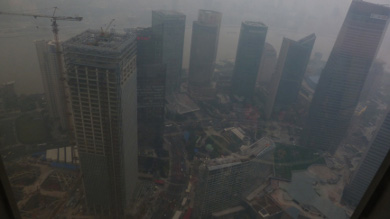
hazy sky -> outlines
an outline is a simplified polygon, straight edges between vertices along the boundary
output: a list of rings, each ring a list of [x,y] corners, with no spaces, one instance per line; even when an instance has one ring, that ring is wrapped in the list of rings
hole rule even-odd
[[[55,5],[59,8],[57,15],[83,16],[84,20],[80,22],[59,22],[61,40],[65,40],[88,28],[94,29],[104,27],[112,19],[116,19],[113,25],[117,30],[129,27],[151,25],[151,10],[162,9],[176,9],[187,15],[187,23],[183,67],[188,67],[192,22],[197,19],[197,9],[210,9],[217,10],[223,13],[222,26],[220,36],[217,60],[230,59],[234,60],[235,56],[241,21],[248,20],[262,21],[269,26],[267,41],[279,51],[283,36],[296,40],[313,32],[318,36],[313,52],[320,52],[324,54],[324,60],[329,55],[347,11],[351,0],[0,0],[0,11],[8,11],[45,14],[51,14]],[[43,39],[53,39],[49,19],[36,19],[28,17],[20,17],[0,15],[0,83],[15,80],[18,93],[37,93],[43,90],[38,62],[33,41]],[[385,61],[390,61],[390,35],[388,31],[378,56]],[[390,4],[390,0],[370,0],[370,2]]]

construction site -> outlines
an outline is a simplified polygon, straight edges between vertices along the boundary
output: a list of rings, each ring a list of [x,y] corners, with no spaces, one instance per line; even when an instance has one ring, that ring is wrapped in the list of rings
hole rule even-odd
[[[5,162],[6,171],[11,183],[13,192],[22,217],[25,218],[51,218],[55,215],[61,215],[65,217],[71,216],[83,215],[83,209],[85,209],[85,202],[82,189],[81,174],[77,165],[71,165],[65,163],[54,165],[54,162],[46,160],[46,156],[44,153],[40,156],[26,156],[16,160]]]

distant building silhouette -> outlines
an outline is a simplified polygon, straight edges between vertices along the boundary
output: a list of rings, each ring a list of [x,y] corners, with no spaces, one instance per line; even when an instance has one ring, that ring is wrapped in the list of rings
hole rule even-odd
[[[342,198],[342,202],[353,206],[357,205],[367,189],[383,161],[390,149],[390,113],[388,113],[384,121],[378,131],[371,145],[365,155],[362,161],[352,177],[350,182],[345,186]]]
[[[166,75],[166,90],[165,88],[167,94],[171,93],[178,89],[180,83],[182,67],[183,51],[186,16],[180,12],[164,10],[158,10],[156,11],[152,11],[152,35],[154,39],[155,45],[154,51],[155,49],[154,57],[157,63],[161,63],[166,65],[167,72]]]
[[[277,61],[277,53],[274,47],[270,44],[266,42],[265,45],[264,51],[261,59],[260,66],[257,78],[257,84],[263,86],[268,86],[271,81],[273,73],[274,74]]]
[[[0,114],[3,113],[10,111],[17,110],[19,109],[18,98],[15,89],[15,81],[10,81],[0,85]]]
[[[362,1],[353,1],[348,12],[330,56],[321,76],[314,95],[309,111],[307,126],[304,128],[303,144],[309,147],[314,147],[332,153],[336,151],[349,126],[351,118],[356,107],[365,81],[370,68],[376,55],[387,28],[390,11],[388,7]]]
[[[198,20],[193,22],[193,26],[191,44],[191,48],[189,70],[189,77],[188,81],[190,86],[201,87],[205,87],[210,86],[211,79],[214,71],[217,52],[219,35],[222,16],[223,15],[219,12],[207,10],[199,10]]]
[[[287,108],[296,102],[301,86],[304,75],[309,61],[316,37],[314,33],[298,41],[296,41],[286,38],[283,39],[283,41],[274,75],[269,87],[269,94],[266,109],[266,116],[269,118],[273,112]]]
[[[113,218],[123,218],[124,208],[130,204],[131,196],[134,190],[138,176],[137,147],[137,98],[136,43],[136,36],[132,34],[104,33],[104,32],[88,30],[70,39],[63,44],[68,83],[71,91],[71,102],[75,127],[75,138],[79,153],[87,203],[89,210],[99,214],[108,215]]]
[[[241,97],[250,98],[253,96],[260,64],[261,58],[263,53],[265,41],[267,33],[268,27],[264,24],[260,22],[246,21],[242,23],[240,33],[238,45],[234,70],[232,79],[231,88],[232,94]]]
[[[66,103],[64,83],[64,77],[60,71],[59,71],[56,47],[55,43],[51,41],[41,40],[35,42],[37,53],[38,58],[41,71],[43,85],[45,96],[47,102],[48,110],[50,118],[54,120],[59,122],[60,128],[64,130],[68,130],[68,122],[66,112]]]

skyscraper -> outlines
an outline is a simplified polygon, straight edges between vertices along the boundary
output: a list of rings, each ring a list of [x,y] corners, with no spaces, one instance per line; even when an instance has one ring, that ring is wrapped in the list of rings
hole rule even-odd
[[[356,108],[360,95],[363,86],[370,68],[379,48],[387,27],[390,10],[388,7],[362,1],[353,1],[350,7],[327,63],[323,71],[316,89],[309,111],[308,119],[302,140],[304,145],[328,151],[334,153],[339,145],[347,130],[355,108]]]
[[[232,82],[232,94],[235,95],[250,98],[253,96],[254,91],[256,83],[257,76],[264,47],[268,27],[264,24],[260,22],[246,21],[242,23],[240,33],[236,57],[235,65],[233,73]]]
[[[385,119],[377,133],[375,138],[365,155],[363,160],[358,168],[355,172],[350,181],[346,186],[344,190],[342,198],[342,202],[354,206],[358,204],[360,200],[363,196],[366,190],[370,184],[385,157],[390,149],[390,113],[388,113]]]
[[[114,218],[122,217],[125,207],[130,203],[130,199],[136,183],[138,170],[137,165],[137,85],[136,80],[137,76],[136,67],[136,36],[132,34],[106,33],[98,31],[87,30],[64,43],[64,55],[67,72],[68,83],[70,88],[76,142],[78,147],[87,203],[90,210],[103,214],[107,214]]]
[[[165,104],[165,87],[166,69],[164,64],[156,63],[153,56],[154,42],[151,28],[137,28],[135,32],[137,36],[137,103],[138,129],[138,144],[139,148],[151,148],[160,149],[162,148],[163,140]]]
[[[280,110],[292,105],[296,100],[300,90],[302,81],[309,61],[316,37],[314,33],[298,41],[296,41],[286,38],[283,39],[282,47],[280,51],[275,73],[273,76],[272,82],[269,87],[269,93],[266,110],[266,116],[270,118],[272,112]]]
[[[199,10],[198,21],[193,21],[193,26],[191,44],[191,49],[189,69],[189,85],[192,86],[204,87],[210,85],[211,80],[214,70],[217,53],[218,43],[222,14],[219,12],[207,10]]]
[[[42,80],[50,118],[59,122],[59,127],[64,130],[66,130],[68,126],[67,122],[64,83],[63,77],[59,71],[58,61],[57,57],[56,46],[54,42],[45,40],[35,41],[40,68],[41,70]]]
[[[274,47],[270,44],[266,42],[265,45],[263,54],[261,59],[260,66],[257,78],[257,84],[265,86],[269,84],[275,71],[275,67],[277,62],[277,53]]]
[[[182,67],[183,49],[184,42],[185,22],[186,16],[180,12],[163,10],[156,11],[152,11],[152,34],[155,44],[155,51],[154,55],[157,63],[161,63],[166,65],[166,93],[169,94],[178,89],[180,84]]]

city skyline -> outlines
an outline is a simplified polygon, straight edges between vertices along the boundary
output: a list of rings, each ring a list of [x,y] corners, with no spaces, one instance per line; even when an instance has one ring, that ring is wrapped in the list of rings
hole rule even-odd
[[[63,42],[61,51],[46,40],[35,41],[36,54],[40,62],[45,90],[45,95],[16,96],[14,81],[0,86],[0,152],[22,217],[59,217],[76,216],[118,218],[209,218],[300,217],[349,218],[390,148],[388,138],[390,118],[390,74],[384,67],[386,63],[375,59],[389,23],[390,7],[360,1],[352,1],[328,61],[322,60],[322,53],[311,54],[319,38],[316,33],[301,35],[284,35],[279,52],[266,40],[274,22],[246,19],[242,21],[234,61],[217,62],[218,43],[224,35],[219,36],[222,18],[222,12],[200,9],[193,24],[189,68],[183,67],[184,47],[187,14],[170,10],[151,10],[151,26],[127,28],[122,32],[110,27],[114,20],[105,28],[84,30]],[[51,128],[58,119],[53,110],[57,103],[61,97],[69,99],[71,111],[63,115],[72,118],[71,136],[66,138],[65,131]],[[63,91],[58,91],[61,80],[58,60],[64,60],[65,84]],[[277,4],[283,7],[288,3],[282,1]],[[10,104],[9,98],[16,98],[15,103]],[[60,51],[64,59],[56,57]]]

